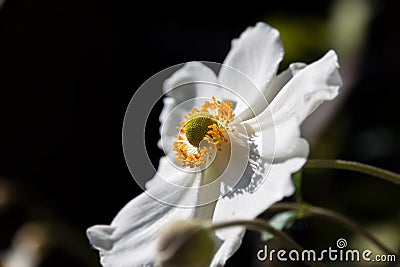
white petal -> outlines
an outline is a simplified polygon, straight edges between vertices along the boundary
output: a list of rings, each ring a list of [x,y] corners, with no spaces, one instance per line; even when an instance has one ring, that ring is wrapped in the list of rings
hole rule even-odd
[[[154,177],[145,183],[146,190],[147,189],[151,188],[153,184],[157,186],[158,185],[160,185],[163,181],[173,178],[178,181],[184,179],[188,174],[183,172],[177,171],[177,169],[170,163],[166,157],[161,157],[159,161],[158,169],[156,175],[152,176]],[[161,175],[158,174],[163,174]]]
[[[202,88],[207,86],[208,83],[216,83],[216,76],[213,70],[208,67],[200,62],[190,62],[185,64],[182,68],[177,71],[169,78],[164,82],[163,88],[163,92],[169,96],[175,99],[178,104],[192,98],[198,97],[202,97]],[[179,90],[181,86],[183,90]]]
[[[220,181],[217,179],[219,174],[211,164],[205,171],[198,173],[193,173],[193,175],[197,175],[196,186],[187,187],[186,191],[192,191],[185,194],[189,194],[196,195],[196,207],[192,207],[195,211],[193,216],[197,219],[206,220],[211,220],[214,210],[216,201],[219,197],[220,191]],[[147,189],[151,188],[154,185],[159,186],[164,183],[164,186],[167,191],[171,185],[182,186],[173,182],[176,180],[181,181],[179,180],[187,179],[188,174],[175,168],[168,160],[167,157],[161,157],[159,164],[158,173],[163,175],[156,175],[150,180],[145,185]],[[179,206],[191,207],[191,203],[180,201]]]
[[[178,130],[175,126],[179,126],[180,121],[187,112],[187,110],[183,109],[177,109],[175,114],[173,116],[169,116],[171,111],[177,106],[176,102],[174,98],[170,97],[165,97],[163,100],[164,106],[159,118],[161,125],[159,129],[160,137],[161,137],[157,144],[160,149],[163,149],[166,154],[173,153],[172,149],[173,147],[173,143],[175,140],[174,136],[178,134]],[[167,119],[170,119],[170,123],[165,123]]]
[[[299,63],[294,63],[290,64],[288,68],[284,71],[279,74],[279,75],[275,76],[271,82],[268,86],[264,94],[268,103],[271,103],[277,94],[294,76],[298,74],[300,70],[301,70],[307,66],[305,63],[297,62]]]
[[[194,191],[187,190],[187,187],[197,187],[199,178],[192,174],[184,174],[184,178],[179,174],[172,177],[168,177],[168,183],[176,184],[183,187],[168,187],[164,179],[156,178],[147,192],[143,193],[128,203],[118,214],[113,221],[110,226],[93,226],[87,230],[87,235],[92,245],[96,248],[100,250],[101,262],[104,267],[124,267],[145,266],[154,262],[158,234],[161,228],[167,224],[177,220],[192,219],[195,209],[176,206],[182,204],[183,206],[196,205],[197,197]],[[165,204],[165,202],[171,203],[175,203],[176,205]],[[153,198],[158,197],[162,202]]]
[[[299,170],[306,161],[306,157],[296,157],[277,164],[275,163],[271,166],[265,166],[263,167],[270,170],[269,174],[267,177],[259,187],[253,192],[245,190],[245,188],[238,188],[237,191],[230,195],[228,195],[218,201],[214,215],[214,222],[239,219],[253,219],[264,211],[273,204],[283,198],[292,194],[294,189],[291,179],[291,174]],[[217,236],[223,240],[236,236],[238,237],[240,233],[240,228],[236,227],[237,228],[230,228],[217,231]]]
[[[235,109],[235,113],[243,119],[247,117],[241,113],[249,106],[256,109],[253,111],[257,114],[262,111],[257,109],[255,103],[261,100],[263,93],[266,89],[268,84],[275,75],[279,64],[283,57],[283,48],[278,31],[264,23],[257,23],[256,27],[250,27],[242,33],[239,39],[232,42],[232,47],[224,62],[224,66],[222,66],[218,77],[219,82],[223,85],[233,90],[247,102],[247,106],[244,102],[239,102]],[[244,74],[239,76],[237,71],[233,71],[232,68]]]
[[[242,239],[245,233],[245,229],[240,227],[239,227],[234,235],[229,236],[219,247],[216,253],[210,266],[211,267],[217,267],[224,266],[226,262],[239,248],[241,244]]]
[[[90,227],[87,231],[88,239],[89,237],[90,242],[95,249],[102,250],[109,250],[112,248],[114,241],[110,237],[113,233],[115,231],[115,227],[114,227],[110,225],[97,225]]]
[[[208,96],[209,99],[212,95],[209,90],[216,91],[216,86],[212,84],[216,84],[216,75],[209,67],[199,62],[191,62],[186,64],[180,69],[174,73],[171,77],[164,81],[163,88],[163,92],[167,94],[168,97],[164,98],[164,107],[159,117],[161,124],[160,131],[161,139],[158,144],[161,149],[164,148],[165,152],[171,151],[174,140],[173,136],[177,135],[178,131],[176,128],[183,119],[183,116],[190,112],[194,107],[199,105],[199,101],[195,98]]]
[[[220,181],[216,178],[218,178],[219,174],[215,167],[211,164],[201,175],[201,186],[198,192],[198,197],[196,210],[194,215],[196,219],[207,221],[211,221],[213,217],[214,212],[216,203],[219,198],[220,194]]]
[[[159,121],[162,122],[163,122],[167,119],[169,114],[172,110],[177,104],[177,101],[172,97],[166,97],[163,99],[163,103],[164,105],[159,117]]]
[[[250,153],[250,149],[248,141],[248,135],[246,131],[246,128],[239,124],[240,125],[235,125],[235,131],[227,136],[230,142],[228,143],[223,142],[221,151],[217,155],[214,161],[214,165],[220,174],[219,178],[222,182],[221,193],[222,195],[226,193],[237,184],[240,180],[245,171],[249,161]]]
[[[263,212],[271,205],[280,200],[284,197],[292,194],[294,189],[291,180],[291,174],[301,168],[305,162],[309,152],[308,144],[305,140],[300,138],[299,124],[294,120],[281,125],[278,129],[268,128],[270,124],[264,121],[259,122],[263,128],[262,135],[252,136],[249,140],[250,154],[248,160],[249,162],[241,179],[234,187],[226,186],[232,191],[228,193],[224,192],[224,197],[217,202],[216,208],[214,214],[214,221],[222,221],[238,219],[253,219]],[[243,229],[240,227],[217,231],[217,236],[223,240],[231,240],[228,242],[240,242]],[[244,145],[240,142],[232,142],[232,147]],[[275,146],[279,151],[278,156],[275,155],[274,150]],[[255,132],[255,128],[248,131],[250,135]],[[255,117],[247,122],[251,122],[257,121]],[[228,257],[234,253],[234,249],[231,253],[227,253]],[[226,185],[226,181],[223,181],[223,185]],[[240,174],[239,169],[236,173]]]
[[[245,122],[246,127],[250,129],[249,131],[254,133],[251,139],[253,149],[251,152],[257,155],[262,159],[271,162],[278,160],[282,161],[289,158],[294,155],[301,155],[308,156],[308,144],[299,144],[307,141],[300,139],[300,125],[296,119],[294,118],[289,119],[280,124],[274,125],[271,121],[271,115],[266,111],[265,111],[256,117]],[[300,152],[295,151],[300,148],[304,150]]]
[[[322,58],[299,71],[297,75],[292,78],[276,96],[270,105],[270,109],[273,115],[276,124],[284,123],[287,119],[296,118],[300,123],[322,103],[326,100],[331,100],[337,96],[339,88],[342,84],[338,68],[337,56],[335,52],[331,50]]]

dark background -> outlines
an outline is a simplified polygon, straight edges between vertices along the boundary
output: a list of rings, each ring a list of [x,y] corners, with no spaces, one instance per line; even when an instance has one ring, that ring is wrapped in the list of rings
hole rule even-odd
[[[0,252],[9,249],[16,231],[30,221],[54,225],[68,233],[54,237],[56,243],[45,256],[40,266],[97,266],[97,255],[84,240],[86,228],[92,225],[109,223],[122,206],[141,192],[130,175],[124,161],[121,140],[121,130],[125,110],[136,89],[150,76],[171,65],[196,60],[222,62],[229,50],[231,40],[239,35],[244,29],[260,20],[268,22],[278,14],[285,20],[301,17],[323,21],[328,19],[333,1],[263,1],[263,5],[244,3],[220,7],[201,2],[187,3],[182,6],[150,3],[139,6],[130,1],[93,1],[8,0],[0,12],[0,185],[3,189],[4,203],[0,202]],[[378,1],[376,6],[356,71],[357,77],[347,98],[323,133],[319,142],[314,142],[314,156],[357,160],[399,172],[400,149],[399,145],[398,100],[400,96],[397,79],[400,56],[396,1]],[[362,222],[389,221],[399,217],[399,188],[373,178],[341,172],[323,172],[307,171],[304,186],[305,199],[315,204],[329,207],[345,213]],[[158,114],[162,106],[156,105],[147,130],[152,133],[147,142],[151,159],[156,165],[161,154],[156,145],[158,138]],[[310,238],[309,233],[319,233],[322,223],[307,220],[307,227],[294,232],[300,243],[313,246],[326,239],[322,235]],[[244,241],[246,245],[227,266],[241,266],[255,257],[249,237]],[[307,50],[293,60],[310,62],[321,56],[323,52]],[[368,157],[369,146],[379,151]],[[326,240],[337,240],[330,231]],[[273,26],[279,28],[279,21],[275,19]],[[78,253],[70,247],[82,247]]]

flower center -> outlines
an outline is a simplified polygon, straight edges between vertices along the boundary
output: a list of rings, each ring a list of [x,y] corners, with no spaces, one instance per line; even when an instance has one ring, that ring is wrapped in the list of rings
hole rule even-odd
[[[200,166],[206,163],[206,158],[211,156],[211,151],[216,148],[220,151],[222,148],[222,142],[228,142],[228,139],[226,135],[229,131],[231,132],[235,131],[229,127],[235,116],[232,110],[232,104],[228,101],[223,102],[212,97],[213,102],[205,101],[200,110],[195,108],[188,114],[184,116],[186,121],[180,123],[179,131],[179,135],[175,136],[176,140],[173,145],[173,149],[176,153],[176,161],[180,163],[183,166],[187,166],[191,168]],[[201,142],[205,140],[205,146]]]
[[[188,120],[185,125],[184,130],[185,128],[185,134],[187,139],[190,144],[198,148],[200,144],[201,141],[205,138],[207,134],[210,130],[209,126],[211,126],[218,123],[217,122],[217,121],[213,119],[212,115],[206,112],[196,112],[188,118]]]

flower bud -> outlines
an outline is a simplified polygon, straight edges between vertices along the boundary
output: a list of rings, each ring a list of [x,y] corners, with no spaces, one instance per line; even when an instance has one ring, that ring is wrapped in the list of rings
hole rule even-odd
[[[158,267],[185,267],[189,266],[194,267],[208,267],[210,264],[213,258],[215,247],[214,238],[212,232],[204,226],[201,222],[195,221],[179,221],[167,226],[167,227],[162,230],[158,244],[156,262]]]

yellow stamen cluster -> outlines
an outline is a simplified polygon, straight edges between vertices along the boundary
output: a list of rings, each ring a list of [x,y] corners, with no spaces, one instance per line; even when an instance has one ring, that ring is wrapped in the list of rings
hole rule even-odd
[[[233,121],[235,116],[232,109],[232,104],[228,101],[223,102],[218,100],[214,97],[212,97],[213,102],[206,101],[203,105],[200,110],[195,108],[188,114],[184,116],[186,122],[180,122],[181,126],[177,127],[179,130],[179,135],[175,136],[176,140],[173,145],[173,149],[176,153],[176,161],[182,164],[180,165],[192,168],[205,164],[207,156],[210,156],[214,144],[220,152],[222,148],[222,142],[229,142],[225,135],[228,131],[233,132],[234,130],[229,128],[229,124]],[[200,144],[201,140],[206,140],[210,146],[202,146],[200,149]]]

